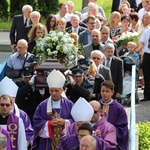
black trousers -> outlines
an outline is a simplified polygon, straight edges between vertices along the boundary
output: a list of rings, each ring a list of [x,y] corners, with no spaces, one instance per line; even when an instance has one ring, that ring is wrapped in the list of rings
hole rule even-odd
[[[144,99],[149,100],[150,100],[150,54],[146,53],[144,53],[143,58],[142,66],[144,78],[145,83],[144,92]]]

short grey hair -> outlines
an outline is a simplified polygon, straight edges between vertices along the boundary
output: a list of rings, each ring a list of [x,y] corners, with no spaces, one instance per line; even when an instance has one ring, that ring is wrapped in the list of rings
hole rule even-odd
[[[91,53],[91,58],[94,52],[95,53],[99,55],[100,55],[101,59],[104,58],[104,54],[99,50],[93,50]]]
[[[114,44],[113,44],[109,42],[110,43],[106,43],[104,47],[104,51],[110,49],[116,50],[115,49]]]
[[[33,7],[30,5],[24,5],[22,8],[22,12],[23,12],[27,9],[25,8],[30,8],[31,10],[32,11],[33,11]]]
[[[6,148],[7,142],[7,138],[4,134],[0,133],[0,145],[2,148]]]
[[[96,148],[97,141],[96,140],[93,136],[89,135],[84,136],[81,140],[80,143],[81,144],[83,140],[88,139],[86,140],[90,140],[91,146],[91,147]]]

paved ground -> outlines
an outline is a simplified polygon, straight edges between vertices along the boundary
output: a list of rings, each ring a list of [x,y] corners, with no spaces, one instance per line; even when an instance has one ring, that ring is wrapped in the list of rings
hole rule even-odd
[[[9,31],[4,31],[6,32],[0,31],[0,44],[6,44],[10,45],[9,35]]]
[[[138,104],[135,105],[135,107],[136,115],[135,113],[136,119],[136,123],[141,122],[143,122],[150,121],[150,101],[142,101],[140,100]],[[129,118],[130,114],[130,108],[132,107],[126,106],[124,105],[125,108],[128,115],[128,119],[130,123],[130,116]],[[138,91],[138,95],[141,100],[143,97],[143,89],[142,91],[139,87]]]

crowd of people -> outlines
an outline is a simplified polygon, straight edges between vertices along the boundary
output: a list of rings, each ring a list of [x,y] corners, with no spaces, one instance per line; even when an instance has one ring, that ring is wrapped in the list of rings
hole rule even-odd
[[[149,26],[150,22],[150,0],[142,0],[142,2],[129,0],[129,1],[113,0],[112,11],[109,18],[106,18],[104,9],[96,4],[96,0],[89,0],[88,5],[80,12],[74,12],[74,4],[71,0],[64,3],[60,3],[58,7],[58,14],[50,14],[47,18],[44,24],[40,23],[41,15],[39,11],[33,11],[32,5],[24,5],[22,8],[22,14],[14,16],[13,22],[10,32],[11,47],[14,53],[8,58],[5,76],[0,82],[0,149],[5,150],[25,150],[29,149],[38,150],[46,149],[55,150],[128,150],[129,145],[128,122],[127,115],[124,108],[120,102],[123,94],[124,77],[132,76],[131,67],[124,67],[124,61],[129,64],[132,62],[137,67],[140,78],[141,86],[144,90],[144,100],[150,100],[150,74],[149,70],[150,62],[150,37],[148,33],[150,32]],[[64,72],[55,69],[50,72],[46,78],[48,88],[44,90],[36,88],[36,78],[38,75],[35,68],[38,60],[36,56],[36,48],[37,40],[42,38],[49,33],[55,30],[59,32],[68,33],[74,40],[75,45],[82,45],[84,55],[78,55],[77,64]],[[135,32],[139,33],[138,44],[134,41],[129,41],[126,45],[122,45],[121,51],[114,40],[117,36],[131,32]],[[123,61],[120,56],[127,58]]]

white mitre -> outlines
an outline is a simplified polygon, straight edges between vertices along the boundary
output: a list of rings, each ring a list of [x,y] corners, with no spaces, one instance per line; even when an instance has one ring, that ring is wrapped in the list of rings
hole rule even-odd
[[[49,87],[50,88],[63,88],[65,81],[66,80],[64,75],[58,70],[55,70],[55,69],[51,71],[47,78],[47,83]]]
[[[83,98],[80,97],[73,106],[71,112],[71,114],[75,122],[82,121],[91,121],[92,117],[93,117],[94,111],[90,104]]]
[[[18,87],[14,82],[14,81],[6,76],[1,80],[0,85],[0,96],[6,94],[12,97],[16,97],[18,89]]]
[[[58,70],[55,70],[55,69],[51,71],[47,78],[47,83],[50,89],[51,88],[63,88],[64,84],[65,84],[65,80],[66,80],[64,75]],[[50,97],[47,103],[47,114],[51,114],[52,112],[52,110],[51,97]]]

